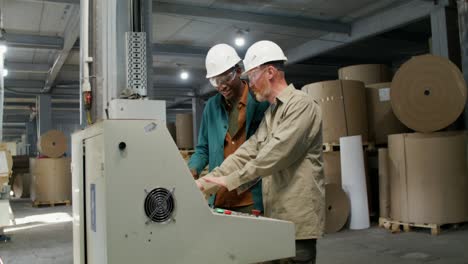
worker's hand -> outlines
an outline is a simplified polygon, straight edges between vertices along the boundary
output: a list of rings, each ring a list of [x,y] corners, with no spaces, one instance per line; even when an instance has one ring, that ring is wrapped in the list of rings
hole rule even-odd
[[[199,175],[197,171],[198,170],[192,169],[190,171],[194,179],[197,180],[199,177]]]
[[[204,188],[201,182],[199,182],[203,179],[199,179],[195,181],[197,186],[200,190],[200,191],[204,192],[205,189]]]
[[[208,176],[208,175],[202,178],[201,179],[207,182],[212,183],[218,185],[222,187],[227,187],[227,185],[225,181],[224,177],[218,177]]]

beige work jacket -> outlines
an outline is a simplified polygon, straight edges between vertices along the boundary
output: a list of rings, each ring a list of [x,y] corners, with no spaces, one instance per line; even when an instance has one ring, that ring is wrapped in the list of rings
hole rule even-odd
[[[219,177],[224,176],[230,191],[254,180],[258,177],[262,177],[264,212],[265,216],[293,222],[296,227],[296,239],[309,239],[322,237],[325,223],[325,197],[324,178],[322,164],[322,121],[321,112],[318,106],[310,96],[298,90],[291,84],[276,99],[277,103],[271,106],[266,110],[264,118],[255,134],[223,162],[220,166],[207,175]]]

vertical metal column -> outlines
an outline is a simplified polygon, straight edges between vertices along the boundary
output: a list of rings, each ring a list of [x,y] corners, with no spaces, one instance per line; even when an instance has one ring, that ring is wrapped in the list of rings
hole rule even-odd
[[[460,50],[460,46],[458,24],[458,18],[457,9],[454,7],[443,7],[437,9],[431,13],[431,20],[432,42],[432,53],[436,55],[450,59],[454,63],[458,66],[461,67]]]
[[[193,128],[194,145],[195,147],[198,142],[198,134],[202,119],[204,107],[204,100],[200,98],[192,98],[192,103],[193,123]]]
[[[465,81],[468,82],[468,0],[459,0],[458,3],[459,27],[459,36],[460,40],[462,68],[464,73]],[[464,115],[464,128],[468,130],[468,103],[466,104]]]
[[[4,68],[4,51],[0,51],[0,142],[3,141],[3,125],[4,107],[4,74],[3,76]]]
[[[460,68],[461,68],[461,58],[459,33],[457,8],[454,6],[448,6],[436,9],[431,14],[432,48],[432,53],[450,60]],[[462,129],[464,125],[464,120],[466,115],[462,115],[459,119],[450,126],[448,130],[455,130]]]
[[[146,32],[146,45],[147,67],[147,97],[154,100],[155,96],[153,84],[153,65],[152,44],[153,38],[152,29],[153,26],[152,21],[153,13],[152,4],[153,0],[142,0],[142,17],[143,23],[142,32]]]
[[[465,78],[468,82],[468,0],[459,0],[458,2],[459,22],[460,42],[462,61],[462,66]]]
[[[37,131],[36,124],[35,120],[34,120],[27,123],[26,123],[27,143],[26,151],[28,155],[32,156],[36,156],[37,154]]]
[[[52,129],[52,114],[51,99],[51,95],[49,94],[44,94],[37,96],[37,102],[38,114],[36,118],[37,122],[37,137],[38,137],[49,130]]]

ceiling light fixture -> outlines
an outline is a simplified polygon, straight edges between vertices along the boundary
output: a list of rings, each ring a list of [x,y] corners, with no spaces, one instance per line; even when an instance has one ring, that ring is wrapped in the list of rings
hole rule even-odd
[[[241,47],[243,47],[245,45],[246,41],[245,37],[249,30],[245,30],[239,29],[236,34],[236,37],[234,41],[236,46]]]
[[[183,80],[187,80],[189,78],[189,74],[186,70],[182,70],[180,74],[180,78]]]
[[[9,70],[5,69],[3,71],[3,77],[6,77],[8,75],[8,71]]]
[[[0,44],[0,53],[5,54],[7,50],[7,46],[3,44]]]

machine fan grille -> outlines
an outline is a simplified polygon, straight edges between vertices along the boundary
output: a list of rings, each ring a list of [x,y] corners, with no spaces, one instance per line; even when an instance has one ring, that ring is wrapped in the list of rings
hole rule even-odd
[[[163,188],[156,188],[149,192],[146,197],[144,204],[145,213],[150,220],[154,222],[161,223],[170,220],[175,207],[175,203],[174,198],[172,192],[167,189]]]

